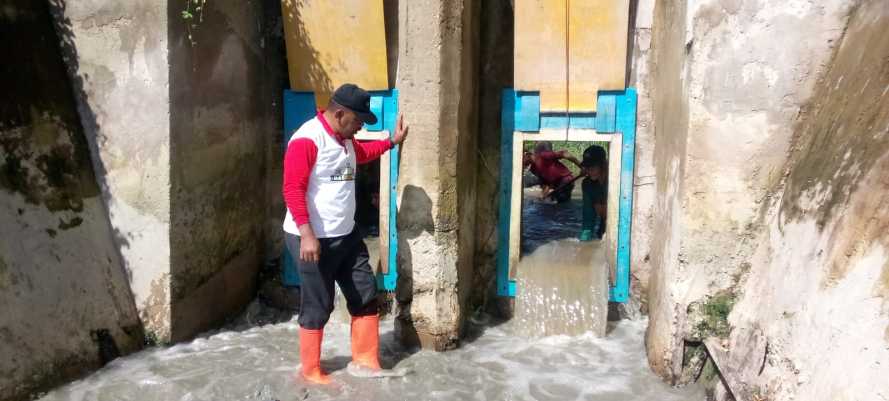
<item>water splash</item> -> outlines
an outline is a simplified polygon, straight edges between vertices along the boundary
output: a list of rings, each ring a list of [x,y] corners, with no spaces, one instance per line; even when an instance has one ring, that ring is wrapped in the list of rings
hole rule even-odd
[[[298,377],[298,328],[295,318],[287,322],[259,326],[237,325],[187,343],[165,348],[153,348],[116,360],[90,376],[57,389],[44,396],[41,401],[95,400],[138,401],[257,400],[266,401],[325,400],[514,400],[693,401],[706,399],[703,390],[695,385],[678,390],[663,383],[648,368],[643,339],[646,320],[609,322],[605,339],[605,286],[592,284],[604,280],[602,243],[580,243],[574,240],[574,208],[558,208],[540,204],[541,216],[557,216],[555,225],[550,218],[530,227],[538,233],[530,243],[533,248],[524,258],[518,276],[517,318],[507,323],[497,322],[487,316],[475,316],[467,322],[469,336],[458,349],[443,353],[403,348],[395,338],[392,318],[381,321],[381,365],[391,369],[375,376],[350,367],[350,346],[348,317],[341,301],[325,331],[321,365],[330,372],[334,382],[328,386],[310,385]],[[258,322],[267,313],[253,311],[248,322]]]
[[[515,306],[515,319],[519,333],[526,336],[543,336],[560,334],[575,335],[590,332],[604,337],[607,317],[607,277],[605,247],[603,241],[579,242],[576,238],[580,230],[580,201],[575,199],[563,204],[546,203],[535,200],[532,191],[527,190],[523,202],[522,225],[522,257],[515,269],[517,286]]]
[[[402,348],[395,339],[393,320],[385,319],[381,328],[381,363],[404,376],[371,378],[353,375],[347,367],[349,360],[349,325],[335,320],[326,327],[321,365],[331,372],[334,382],[331,386],[311,385],[298,378],[298,338],[296,320],[238,331],[225,331],[172,347],[149,349],[114,361],[93,375],[50,392],[41,401],[109,400],[122,401],[276,400],[281,401],[304,400],[513,400],[692,401],[705,399],[704,391],[696,386],[674,389],[660,381],[648,368],[643,345],[644,321],[622,321],[610,324],[608,337],[602,339],[589,333],[574,337],[561,335],[536,338],[517,337],[514,323],[469,327],[473,335],[457,350],[441,353]]]
[[[515,322],[520,333],[527,336],[577,335],[589,332],[604,337],[607,314],[607,274],[605,268],[604,246],[601,241],[582,243],[572,239],[554,241],[541,246],[533,253],[522,258],[517,267],[517,291],[515,305]]]

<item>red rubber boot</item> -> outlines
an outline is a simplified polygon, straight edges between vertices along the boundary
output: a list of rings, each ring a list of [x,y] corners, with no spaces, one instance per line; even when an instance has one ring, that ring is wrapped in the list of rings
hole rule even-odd
[[[376,315],[352,317],[351,324],[351,338],[352,356],[353,362],[362,367],[377,370],[381,369],[378,358],[379,348],[379,314],[374,314]]]
[[[319,329],[315,330],[300,328],[299,332],[300,342],[300,357],[302,365],[302,376],[309,381],[318,384],[327,384],[331,382],[330,377],[321,369],[320,362],[321,347],[323,336],[323,329]]]

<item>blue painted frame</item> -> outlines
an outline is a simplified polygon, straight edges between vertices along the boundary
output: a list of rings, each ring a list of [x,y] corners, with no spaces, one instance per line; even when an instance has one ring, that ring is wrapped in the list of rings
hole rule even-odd
[[[637,92],[633,87],[622,91],[601,91],[598,95],[598,113],[549,114],[540,112],[539,93],[506,88],[501,93],[501,154],[497,268],[497,295],[514,297],[516,292],[516,282],[509,279],[509,235],[512,182],[512,151],[515,132],[537,132],[542,128],[589,128],[601,133],[616,133],[622,135],[620,193],[619,199],[616,278],[613,286],[609,288],[609,302],[627,302],[629,295],[629,286],[634,168]]]
[[[388,273],[377,275],[378,288],[388,291],[394,291],[397,283],[397,247],[398,243],[397,226],[397,186],[399,159],[399,145],[390,151],[390,179],[389,226]],[[283,90],[284,115],[283,146],[285,150],[292,134],[304,123],[315,116],[317,109],[313,92],[297,92],[289,90]],[[371,91],[371,109],[378,117],[378,123],[364,127],[369,131],[379,131],[388,130],[390,136],[394,135],[398,113],[398,89],[392,89],[383,91]],[[285,247],[282,257],[282,280],[285,286],[296,286],[300,284],[293,257]]]
[[[509,279],[509,235],[512,181],[512,152],[514,132],[518,130],[529,128],[528,125],[533,126],[535,120],[539,123],[539,118],[523,118],[523,111],[528,109],[521,107],[521,94],[511,89],[502,90],[501,99],[501,116],[500,179],[497,262],[496,277],[497,295],[515,297],[516,285],[515,281]],[[539,111],[539,102],[537,107]]]
[[[388,273],[378,275],[378,288],[388,291],[395,291],[398,276],[397,269],[398,243],[397,220],[397,188],[400,160],[400,145],[396,145],[390,152],[389,207],[388,233],[389,237],[388,255]],[[379,98],[383,110],[376,115],[381,117],[376,125],[367,127],[368,131],[374,131],[387,130],[390,136],[394,135],[397,123],[398,113],[398,97],[399,93],[397,89],[384,91],[371,91],[371,106],[374,107],[375,99]]]

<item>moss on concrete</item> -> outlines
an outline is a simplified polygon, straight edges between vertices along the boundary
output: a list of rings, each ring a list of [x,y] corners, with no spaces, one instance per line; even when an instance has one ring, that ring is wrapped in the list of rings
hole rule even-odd
[[[731,330],[727,318],[737,300],[737,295],[730,291],[722,291],[712,296],[708,297],[703,301],[692,303],[688,309],[688,318],[691,328],[690,338],[700,341],[706,338],[715,336],[722,338],[727,338]]]

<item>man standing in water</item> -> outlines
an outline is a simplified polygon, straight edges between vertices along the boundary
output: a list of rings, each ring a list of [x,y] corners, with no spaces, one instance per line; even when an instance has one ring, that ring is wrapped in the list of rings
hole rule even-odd
[[[355,173],[357,164],[373,161],[395,145],[402,143],[409,130],[400,115],[394,136],[389,139],[361,143],[353,137],[365,123],[374,124],[378,118],[369,110],[370,96],[366,91],[352,84],[344,84],[336,90],[326,108],[301,126],[290,138],[284,161],[283,194],[287,210],[283,226],[286,245],[296,262],[301,285],[301,309],[298,317],[302,374],[309,381],[320,384],[329,383],[330,379],[320,366],[320,354],[324,328],[333,310],[335,281],[347,300],[347,307],[351,315],[351,339],[353,364],[379,371],[379,319],[376,281],[368,260],[368,251],[355,226]]]

